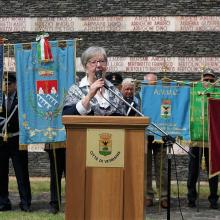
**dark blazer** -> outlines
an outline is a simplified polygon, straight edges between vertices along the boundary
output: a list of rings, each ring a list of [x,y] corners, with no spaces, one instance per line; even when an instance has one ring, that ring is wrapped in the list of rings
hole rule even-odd
[[[18,132],[19,130],[19,126],[18,111],[18,107],[15,112],[13,114],[11,118],[8,123],[7,128],[7,132],[10,133]],[[11,114],[18,103],[17,93],[16,93],[12,102],[10,110],[7,115],[8,118],[10,115]],[[6,116],[5,99],[5,95],[3,95],[3,110],[0,114],[1,117],[5,118]],[[5,125],[1,125],[3,126],[0,126],[0,130],[2,131],[2,127]]]

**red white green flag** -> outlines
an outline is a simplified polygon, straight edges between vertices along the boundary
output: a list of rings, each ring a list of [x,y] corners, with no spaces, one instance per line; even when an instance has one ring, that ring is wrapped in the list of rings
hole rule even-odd
[[[39,34],[36,38],[36,41],[38,41],[37,46],[38,60],[41,62],[48,62],[53,61],[53,57],[52,55],[51,48],[48,38],[49,38],[49,34],[48,33],[44,33],[40,35]]]

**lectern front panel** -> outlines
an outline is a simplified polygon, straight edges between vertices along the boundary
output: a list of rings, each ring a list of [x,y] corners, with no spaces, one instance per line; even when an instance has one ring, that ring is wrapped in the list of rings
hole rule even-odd
[[[85,204],[86,211],[85,215],[87,220],[107,219],[118,220],[123,220],[123,168],[94,168],[88,167],[86,170],[86,206]]]

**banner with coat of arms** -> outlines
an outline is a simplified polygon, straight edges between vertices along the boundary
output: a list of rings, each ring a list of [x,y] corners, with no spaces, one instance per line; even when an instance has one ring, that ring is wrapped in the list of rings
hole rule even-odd
[[[53,59],[48,61],[40,60],[38,56],[38,44],[35,42],[31,44],[31,49],[24,49],[22,44],[16,44],[15,46],[16,68],[17,78],[19,110],[20,144],[46,143],[61,142],[66,140],[65,128],[62,123],[62,114],[63,102],[68,89],[74,83],[75,69],[75,44],[73,40],[65,41],[65,46],[59,47],[58,41],[50,41],[51,50]]]
[[[141,104],[142,112],[145,116],[149,117],[151,122],[152,122],[168,134],[174,137],[184,141],[190,141],[189,128],[189,104],[190,90],[189,86],[180,86],[176,83],[170,83],[169,85],[165,85],[160,81],[155,85],[142,85],[140,94],[141,98]],[[154,136],[154,140],[160,141],[162,133],[159,132],[155,127],[151,125],[147,128],[154,133],[148,133]]]
[[[219,98],[220,96],[220,88],[219,86],[215,86],[213,87],[210,83],[206,82],[205,81],[206,86],[204,86],[204,82],[200,82],[192,85],[194,86],[191,88],[190,97],[190,131],[191,141],[202,142],[208,142],[208,109],[207,105],[208,99],[211,95],[211,97]]]

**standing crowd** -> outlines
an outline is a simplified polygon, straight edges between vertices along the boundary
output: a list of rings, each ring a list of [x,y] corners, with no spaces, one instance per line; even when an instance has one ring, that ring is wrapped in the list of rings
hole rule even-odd
[[[141,110],[141,98],[136,91],[135,79],[127,78],[123,79],[119,73],[114,73],[106,74],[107,70],[107,55],[104,48],[95,46],[87,48],[82,54],[81,61],[85,71],[85,76],[77,83],[72,85],[69,89],[64,102],[63,115],[87,115],[118,116],[138,116],[138,113],[130,107],[132,106],[139,111]],[[8,183],[9,179],[9,158],[11,158],[15,172],[20,198],[20,207],[22,211],[31,211],[31,191],[28,168],[28,154],[26,150],[19,150],[19,132],[16,83],[16,79],[15,74],[9,74],[6,84],[6,92],[3,98],[3,110],[0,114],[0,126],[1,130],[0,141],[0,211],[12,210],[12,206],[9,197]],[[167,209],[167,162],[166,158],[167,150],[165,145],[154,141],[154,135],[146,135],[147,143],[145,155],[145,207],[154,205],[155,194],[152,183],[153,178],[152,163],[154,162],[156,186],[159,196],[160,206]],[[50,189],[51,195],[50,208],[50,212],[55,214],[60,210],[61,196],[61,180],[64,173],[65,176],[65,149],[63,145],[61,148],[54,148],[52,144],[47,144],[46,149],[48,153],[50,162]],[[200,168],[202,149],[200,146],[190,148],[191,153],[195,155],[195,159],[190,157],[187,186],[188,190],[188,207],[195,207],[197,198],[196,185]],[[210,209],[218,209],[217,199],[218,201],[218,176],[209,179],[210,196],[209,194]],[[144,76],[144,80],[150,85],[157,84],[157,76],[153,73],[149,73]],[[202,81],[215,81],[215,75],[213,71],[209,69],[204,72]],[[205,148],[206,164],[208,171],[209,163],[208,148]],[[103,74],[99,79],[96,75],[97,70]],[[131,106],[125,104],[122,99],[126,100]]]

